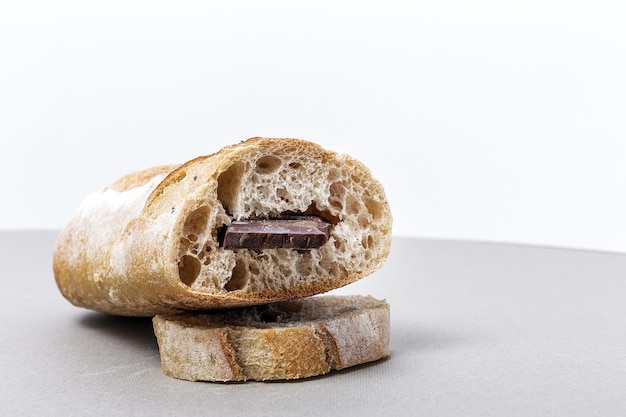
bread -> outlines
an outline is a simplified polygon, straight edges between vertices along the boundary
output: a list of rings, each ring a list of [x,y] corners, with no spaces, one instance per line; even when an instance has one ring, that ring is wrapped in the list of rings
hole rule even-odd
[[[158,167],[127,175],[103,190],[87,196],[77,213],[58,237],[54,254],[54,272],[57,284],[63,295],[75,305],[117,315],[140,316],[253,305],[311,296],[343,286],[370,274],[382,266],[390,250],[392,218],[383,188],[364,165],[351,157],[335,153],[310,142],[294,139],[254,138],[225,148],[214,154],[194,159],[184,164]],[[313,215],[331,224],[327,244],[315,250],[225,248],[220,246],[220,232],[235,220],[268,219],[287,215]]]
[[[363,296],[317,296],[299,300],[287,301],[267,305],[194,314],[160,315],[153,318],[154,329],[157,339],[164,373],[172,377],[188,380],[220,381],[275,380],[303,378],[325,374],[334,369],[340,369],[380,359],[389,355],[390,325],[389,305],[385,301]]]

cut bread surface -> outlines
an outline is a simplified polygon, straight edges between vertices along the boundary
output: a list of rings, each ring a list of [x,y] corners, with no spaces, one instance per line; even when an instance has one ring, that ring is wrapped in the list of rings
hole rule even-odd
[[[390,330],[389,305],[384,301],[367,296],[318,296],[259,306],[199,313],[186,313],[153,317],[153,324],[158,343],[164,373],[176,378],[194,381],[229,381],[297,379],[325,374],[335,369],[340,369],[380,359],[390,355],[389,344]]]
[[[64,296],[77,305],[114,314],[147,316],[182,311],[252,305],[315,295],[350,283],[372,273],[382,266],[390,250],[392,217],[383,188],[364,165],[348,156],[336,154],[310,142],[294,139],[255,138],[227,147],[212,155],[197,158],[184,164],[153,168],[128,175],[101,192],[93,193],[85,199],[77,214],[59,236],[54,257],[54,270],[57,283]],[[221,232],[234,221],[280,218],[287,216],[314,216],[331,225],[327,242],[317,250],[240,248],[231,249],[222,247]]]

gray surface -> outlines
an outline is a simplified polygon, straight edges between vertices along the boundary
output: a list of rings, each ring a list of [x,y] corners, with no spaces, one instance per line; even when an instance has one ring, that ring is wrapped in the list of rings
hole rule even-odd
[[[0,278],[2,282],[0,304],[3,314],[0,351],[0,414],[69,416],[100,412],[110,415],[215,415],[320,416],[332,414],[353,415],[491,415],[626,416],[626,255],[505,245],[396,238],[388,264],[376,274],[338,292],[368,294],[387,299],[392,307],[392,357],[384,361],[300,382],[228,384],[194,383],[168,378],[161,373],[157,348],[149,320],[110,317],[71,306],[58,294],[50,267],[55,232],[0,232]]]

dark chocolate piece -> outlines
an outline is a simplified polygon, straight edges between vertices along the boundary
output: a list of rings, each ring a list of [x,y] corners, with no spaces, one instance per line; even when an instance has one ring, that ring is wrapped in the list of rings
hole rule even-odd
[[[223,248],[228,249],[283,249],[306,250],[319,249],[328,241],[331,224],[315,216],[291,216],[287,218],[262,220],[233,221],[227,228],[224,235]]]

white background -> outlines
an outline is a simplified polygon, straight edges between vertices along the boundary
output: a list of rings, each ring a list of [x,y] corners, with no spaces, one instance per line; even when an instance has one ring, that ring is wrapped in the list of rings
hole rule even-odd
[[[100,189],[129,171],[164,163],[182,162],[252,136],[300,137],[361,159],[382,182],[393,207],[394,235],[498,241],[626,251],[626,7],[622,1],[369,1],[99,1],[3,1],[0,7],[0,229],[61,229],[88,192]]]

